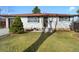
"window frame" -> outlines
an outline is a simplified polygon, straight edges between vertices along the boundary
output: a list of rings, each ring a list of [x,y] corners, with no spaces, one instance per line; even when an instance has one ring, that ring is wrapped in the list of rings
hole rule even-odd
[[[69,22],[70,21],[70,17],[59,17],[59,21],[61,22],[64,21],[68,21]]]
[[[30,23],[39,23],[40,22],[39,17],[28,17],[28,18],[27,22]]]

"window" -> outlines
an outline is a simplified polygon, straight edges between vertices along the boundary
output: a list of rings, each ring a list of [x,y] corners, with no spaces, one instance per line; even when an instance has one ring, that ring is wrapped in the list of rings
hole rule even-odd
[[[34,22],[39,23],[39,18],[37,17],[28,17],[28,22]]]
[[[70,17],[59,17],[59,21],[70,21]]]
[[[6,26],[6,19],[4,17],[0,17],[0,28],[5,28]]]

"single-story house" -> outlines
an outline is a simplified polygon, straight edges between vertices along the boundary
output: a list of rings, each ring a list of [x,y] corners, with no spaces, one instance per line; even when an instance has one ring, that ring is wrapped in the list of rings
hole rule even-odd
[[[56,26],[56,30],[70,30],[70,25],[71,27],[72,22],[76,21],[78,19],[79,15],[75,15],[65,14],[13,14],[9,15],[0,15],[1,17],[5,19],[5,24],[6,22],[5,27],[7,29],[9,29],[10,25],[11,27],[12,22],[14,19],[14,17],[19,16],[21,17],[21,20],[23,24],[24,29],[26,30],[31,29],[35,29],[39,31],[42,31],[43,28],[46,27],[46,31],[48,31],[49,28],[52,28],[52,31]]]

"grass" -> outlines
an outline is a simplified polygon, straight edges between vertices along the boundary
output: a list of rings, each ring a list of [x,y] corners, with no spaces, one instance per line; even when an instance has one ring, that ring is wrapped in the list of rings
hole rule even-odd
[[[7,51],[5,52],[9,51],[13,52],[14,50],[14,52],[18,51],[22,51],[28,47],[36,41],[36,40],[40,35],[40,33],[36,33],[30,32],[31,33],[18,34],[9,35],[9,36],[5,38],[0,40],[0,51],[5,51],[3,52]]]
[[[60,52],[58,51],[62,52],[65,51],[63,52],[68,51],[66,52],[70,51],[68,52],[73,51],[79,51],[79,42],[78,37],[75,36],[76,33],[72,32],[57,32],[55,33],[46,39],[46,41],[39,47],[38,51],[47,51],[52,52],[50,51],[56,52]]]
[[[28,33],[20,34],[16,34],[10,35],[7,37],[3,39],[0,39],[0,51],[5,51],[3,52],[8,51],[13,51],[11,52],[16,51],[14,52],[19,51],[23,51],[27,49],[29,47],[35,45],[35,47],[38,45],[38,47],[37,51],[39,51],[43,52],[41,51],[46,52],[52,52],[59,51],[57,52],[62,51],[79,51],[79,43],[78,36],[74,35],[77,33],[73,32],[56,32],[53,34],[47,37],[43,37],[39,40],[37,39],[40,38],[41,33],[35,32],[30,32]],[[40,45],[38,44],[39,42],[40,41],[41,42]],[[37,43],[37,45],[33,44],[36,43]],[[45,33],[43,36],[46,35],[47,36]],[[42,39],[44,38],[44,40]]]

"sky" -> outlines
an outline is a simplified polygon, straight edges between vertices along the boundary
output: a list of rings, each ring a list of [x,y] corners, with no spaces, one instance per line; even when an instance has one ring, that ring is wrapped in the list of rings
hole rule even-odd
[[[77,14],[76,11],[77,10],[79,9],[79,6],[38,6],[40,9],[42,14],[43,13],[49,13],[62,14]],[[35,6],[0,6],[0,14],[27,14],[32,13],[32,11]]]

